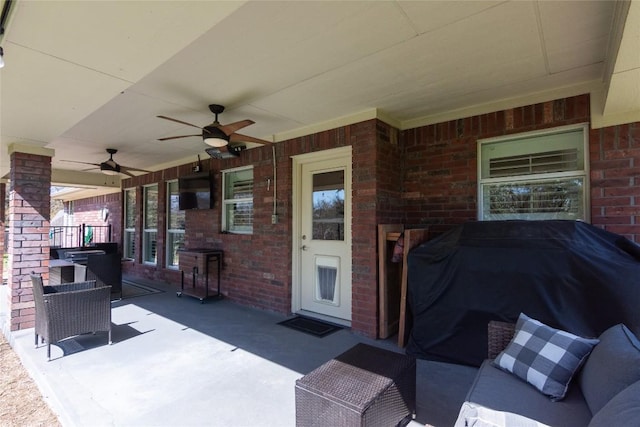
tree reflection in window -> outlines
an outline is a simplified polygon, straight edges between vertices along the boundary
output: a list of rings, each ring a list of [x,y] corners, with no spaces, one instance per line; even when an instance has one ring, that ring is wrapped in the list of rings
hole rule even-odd
[[[552,219],[581,218],[583,214],[580,203],[574,202],[581,199],[583,180],[579,178],[562,179],[506,184],[494,184],[485,186],[485,197],[489,202],[489,219],[511,219],[511,215],[515,218],[534,219],[541,217]]]
[[[344,240],[344,202],[345,198],[344,185],[344,170],[339,171],[325,172],[313,175],[313,239],[318,240]]]

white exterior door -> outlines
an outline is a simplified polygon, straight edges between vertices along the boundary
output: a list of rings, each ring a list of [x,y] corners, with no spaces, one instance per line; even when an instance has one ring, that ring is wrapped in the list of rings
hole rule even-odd
[[[294,188],[294,195],[298,195],[295,201],[295,228],[293,250],[294,269],[293,311],[321,317],[328,317],[340,323],[348,323],[351,319],[351,263],[351,149],[338,149],[294,158]]]

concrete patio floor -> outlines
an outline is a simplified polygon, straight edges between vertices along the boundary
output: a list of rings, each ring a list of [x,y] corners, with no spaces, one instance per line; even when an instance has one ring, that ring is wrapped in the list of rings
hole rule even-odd
[[[47,362],[45,344],[35,349],[33,329],[14,332],[8,337],[21,360],[64,426],[295,426],[295,381],[322,364],[360,342],[400,351],[392,342],[370,340],[352,333],[346,329],[318,338],[277,324],[287,316],[241,306],[224,299],[202,303],[196,299],[185,296],[178,298],[172,286],[154,283],[154,287],[164,292],[123,299],[112,304],[112,345],[106,345],[107,334],[85,335],[67,340],[59,346],[52,346],[52,360]],[[7,313],[0,313],[3,331],[7,330]]]

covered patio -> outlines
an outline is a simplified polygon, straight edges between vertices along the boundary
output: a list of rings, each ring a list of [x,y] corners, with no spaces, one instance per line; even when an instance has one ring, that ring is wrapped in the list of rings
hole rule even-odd
[[[480,145],[498,144],[504,151],[495,158],[511,158],[510,148],[531,139],[526,156],[535,155],[545,137],[572,134],[571,146],[581,160],[540,176],[511,170],[503,182],[551,180],[570,172],[580,174],[579,219],[639,242],[640,135],[639,44],[640,0],[598,1],[412,2],[402,1],[370,2],[19,2],[6,0],[6,29],[0,40],[6,66],[0,73],[3,106],[0,141],[0,200],[8,199],[7,214],[0,207],[0,220],[7,228],[7,286],[0,286],[0,326],[66,425],[293,425],[295,421],[294,381],[359,342],[400,350],[381,332],[378,266],[377,228],[380,223],[427,229],[432,237],[465,222],[485,219],[484,192],[492,181]],[[55,347],[48,363],[45,346],[33,349],[34,306],[29,274],[35,272],[50,280],[51,185],[74,189],[62,198],[67,222],[111,226],[126,275],[151,279],[162,291],[113,303],[113,346],[102,336],[82,336]],[[223,299],[202,304],[196,299],[175,297],[182,275],[176,248],[224,250],[221,278]],[[312,247],[309,231],[312,193],[342,191],[333,220],[343,224],[340,250]],[[318,339],[277,325],[294,312],[341,321],[351,327]],[[180,179],[198,172],[209,175],[209,208],[180,209]],[[222,124],[249,126],[234,144],[211,154],[207,128],[219,121],[212,106],[225,107]],[[315,299],[315,272],[339,265],[344,275],[343,290]],[[233,226],[235,199],[226,195],[225,183],[238,181],[238,192],[252,213],[240,227]],[[329,180],[318,179],[330,165]],[[331,255],[313,264],[315,255]]]
[[[128,298],[112,303],[112,328],[113,344],[108,346],[104,334],[78,336],[52,347],[52,360],[47,362],[45,345],[34,348],[33,328],[8,334],[15,350],[63,425],[175,426],[204,425],[216,426],[241,425],[282,426],[295,425],[295,381],[322,364],[360,342],[398,350],[391,341],[373,341],[343,329],[320,338],[279,325],[286,317],[280,314],[241,306],[227,300],[209,301],[202,304],[195,298],[177,297],[174,286],[157,282],[145,284],[162,291]],[[3,331],[7,333],[8,319],[4,305],[0,315]]]
[[[583,219],[637,240],[637,160],[633,159],[638,132],[637,50],[638,2],[462,2],[451,7],[447,2],[237,2],[164,2],[79,4],[72,2],[5,2],[6,29],[2,38],[3,56],[0,191],[11,199],[6,220],[12,305],[12,331],[31,327],[34,318],[27,275],[36,268],[44,274],[48,269],[49,186],[71,186],[77,190],[64,199],[68,222],[91,216],[97,225],[111,225],[130,274],[176,282],[180,279],[173,248],[208,248],[224,249],[223,292],[228,298],[285,314],[304,310],[341,319],[365,337],[378,337],[376,226],[382,224],[428,227],[437,235],[464,221],[478,219],[483,208],[478,190],[477,142],[584,126],[586,194]],[[306,235],[303,197],[294,197],[304,178],[291,158],[350,148],[351,161],[342,153],[331,161],[344,160],[347,201],[344,264],[344,294],[340,313],[319,309],[311,298],[310,266],[303,262]],[[209,174],[214,202],[209,209],[189,210],[173,229],[167,214],[175,191],[168,188],[198,170]],[[248,126],[243,154],[219,158],[208,153],[202,133],[181,137],[217,119],[210,106],[226,107],[220,123]],[[225,179],[251,170],[251,215],[240,230],[233,226],[221,187]],[[125,219],[125,205],[134,207]]]

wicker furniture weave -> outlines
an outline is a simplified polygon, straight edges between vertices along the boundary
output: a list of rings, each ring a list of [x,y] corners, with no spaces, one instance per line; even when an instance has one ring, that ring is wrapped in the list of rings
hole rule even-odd
[[[110,286],[95,287],[95,281],[69,283],[51,286],[43,286],[42,276],[33,274],[31,276],[36,313],[35,320],[35,343],[38,347],[38,336],[47,343],[47,357],[50,361],[50,348],[51,344],[72,336],[101,331],[108,331],[108,343],[111,344],[111,313]]]
[[[297,427],[318,426],[377,426],[386,427],[406,424],[410,421],[415,409],[415,358],[364,344],[359,344],[337,357],[329,361],[297,381],[295,386],[296,404],[296,423]]]
[[[515,324],[511,323],[496,321],[490,321],[488,325],[488,359],[495,359],[501,351],[505,349],[513,337],[515,332]]]

